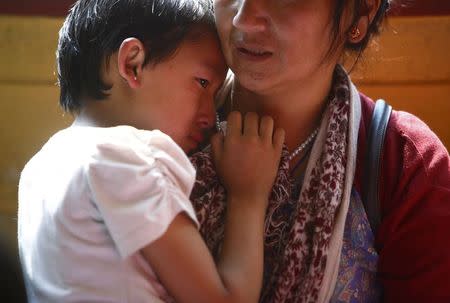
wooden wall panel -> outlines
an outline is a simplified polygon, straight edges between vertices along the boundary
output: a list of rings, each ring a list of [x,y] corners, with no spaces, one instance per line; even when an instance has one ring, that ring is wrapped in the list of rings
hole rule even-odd
[[[365,52],[359,65],[352,78],[360,83],[407,83],[440,82],[450,81],[450,62],[449,58],[450,42],[450,16],[441,16],[439,17],[403,17],[391,18],[380,37],[373,41],[370,48]]]
[[[0,83],[0,140],[2,148],[0,150],[0,213],[6,213],[15,212],[17,203],[17,188],[20,172],[25,164],[40,148],[52,134],[58,130],[67,126],[71,123],[71,116],[64,115],[58,106],[58,90],[57,86],[23,84],[19,83],[13,84],[4,84]]]
[[[415,115],[427,123],[430,128],[439,136],[441,140],[448,149],[450,148],[450,82],[445,83],[419,84],[402,84],[388,85],[384,84],[360,85],[359,88],[362,92],[375,100],[381,98],[385,100],[397,110],[406,111]]]
[[[0,213],[12,214],[16,211],[17,203],[17,185],[20,172],[26,162],[41,146],[50,135],[60,128],[64,127],[70,123],[71,117],[64,117],[58,106],[58,90],[56,86],[55,67],[55,53],[59,28],[62,23],[62,18],[0,16],[0,79],[0,143],[2,147],[0,151]]]
[[[0,82],[21,83],[30,83],[48,85],[56,84],[55,67],[55,62],[56,58],[55,53],[57,46],[59,28],[61,27],[63,20],[59,18],[31,17],[22,17],[9,16],[5,17],[0,17]]]
[[[363,59],[351,76],[356,85],[367,95],[375,99],[382,98],[389,102],[395,109],[411,112],[426,122],[430,127],[441,139],[447,148],[450,148],[450,92],[450,61],[448,57],[448,51],[450,47],[450,16],[441,16],[437,17],[399,17],[391,19],[388,26],[379,38],[363,56]]]

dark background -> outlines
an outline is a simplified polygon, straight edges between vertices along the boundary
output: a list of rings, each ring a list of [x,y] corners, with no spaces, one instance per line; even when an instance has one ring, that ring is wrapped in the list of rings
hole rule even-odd
[[[0,14],[17,15],[29,15],[52,16],[65,16],[70,6],[76,1],[72,0],[0,0]],[[390,14],[397,16],[413,16],[436,15],[450,15],[450,0],[397,0],[397,2],[402,4],[394,4]]]

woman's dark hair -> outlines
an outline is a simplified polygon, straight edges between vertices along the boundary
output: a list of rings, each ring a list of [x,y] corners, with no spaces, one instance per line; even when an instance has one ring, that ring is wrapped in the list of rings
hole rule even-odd
[[[215,31],[214,18],[209,0],[79,0],[72,7],[60,31],[57,52],[57,69],[58,83],[60,87],[60,104],[64,110],[72,112],[77,111],[82,107],[82,98],[89,97],[98,100],[108,97],[107,91],[112,87],[103,82],[101,76],[101,67],[105,64],[112,54],[118,50],[123,40],[129,37],[134,37],[138,39],[144,44],[146,55],[145,64],[157,64],[174,54],[180,44],[192,30],[200,25],[205,25]]]
[[[344,40],[344,50],[358,52],[358,56],[364,51],[373,36],[379,34],[383,19],[386,15],[393,0],[382,0],[379,8],[368,28],[367,32],[363,40],[358,43],[351,43],[346,40],[347,35],[360,18],[368,14],[368,10],[366,0],[353,0],[353,10],[352,21],[349,27],[345,29],[344,36],[341,36],[342,28],[341,20],[344,12],[348,5],[349,0],[336,0],[336,4],[332,22],[332,43],[329,51],[329,55],[335,52]]]

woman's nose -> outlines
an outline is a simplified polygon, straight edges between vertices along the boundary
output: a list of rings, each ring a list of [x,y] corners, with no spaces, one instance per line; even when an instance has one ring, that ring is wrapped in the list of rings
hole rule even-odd
[[[237,10],[236,14],[233,19],[233,26],[239,30],[247,33],[263,31],[267,24],[267,9],[265,5],[265,0],[236,0]]]

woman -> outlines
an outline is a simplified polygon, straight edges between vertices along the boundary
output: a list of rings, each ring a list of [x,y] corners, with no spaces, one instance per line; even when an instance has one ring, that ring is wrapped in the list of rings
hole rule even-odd
[[[379,191],[382,222],[374,238],[360,198],[363,161],[366,149],[366,137],[374,106],[370,99],[358,92],[339,63],[344,54],[351,50],[357,58],[379,27],[389,5],[388,0],[214,0],[216,22],[226,60],[234,74],[219,97],[220,108],[225,116],[231,111],[273,116],[277,127],[284,128],[286,135],[286,146],[266,215],[265,236],[265,266],[261,302],[427,302],[450,302],[450,246],[446,240],[450,224],[450,164],[448,152],[439,140],[425,124],[410,114],[393,111],[387,129],[383,152]],[[226,194],[216,175],[209,153],[205,151],[194,155],[192,159],[198,171],[198,180],[192,196],[201,226],[201,231],[213,253],[217,254],[223,234]]]

